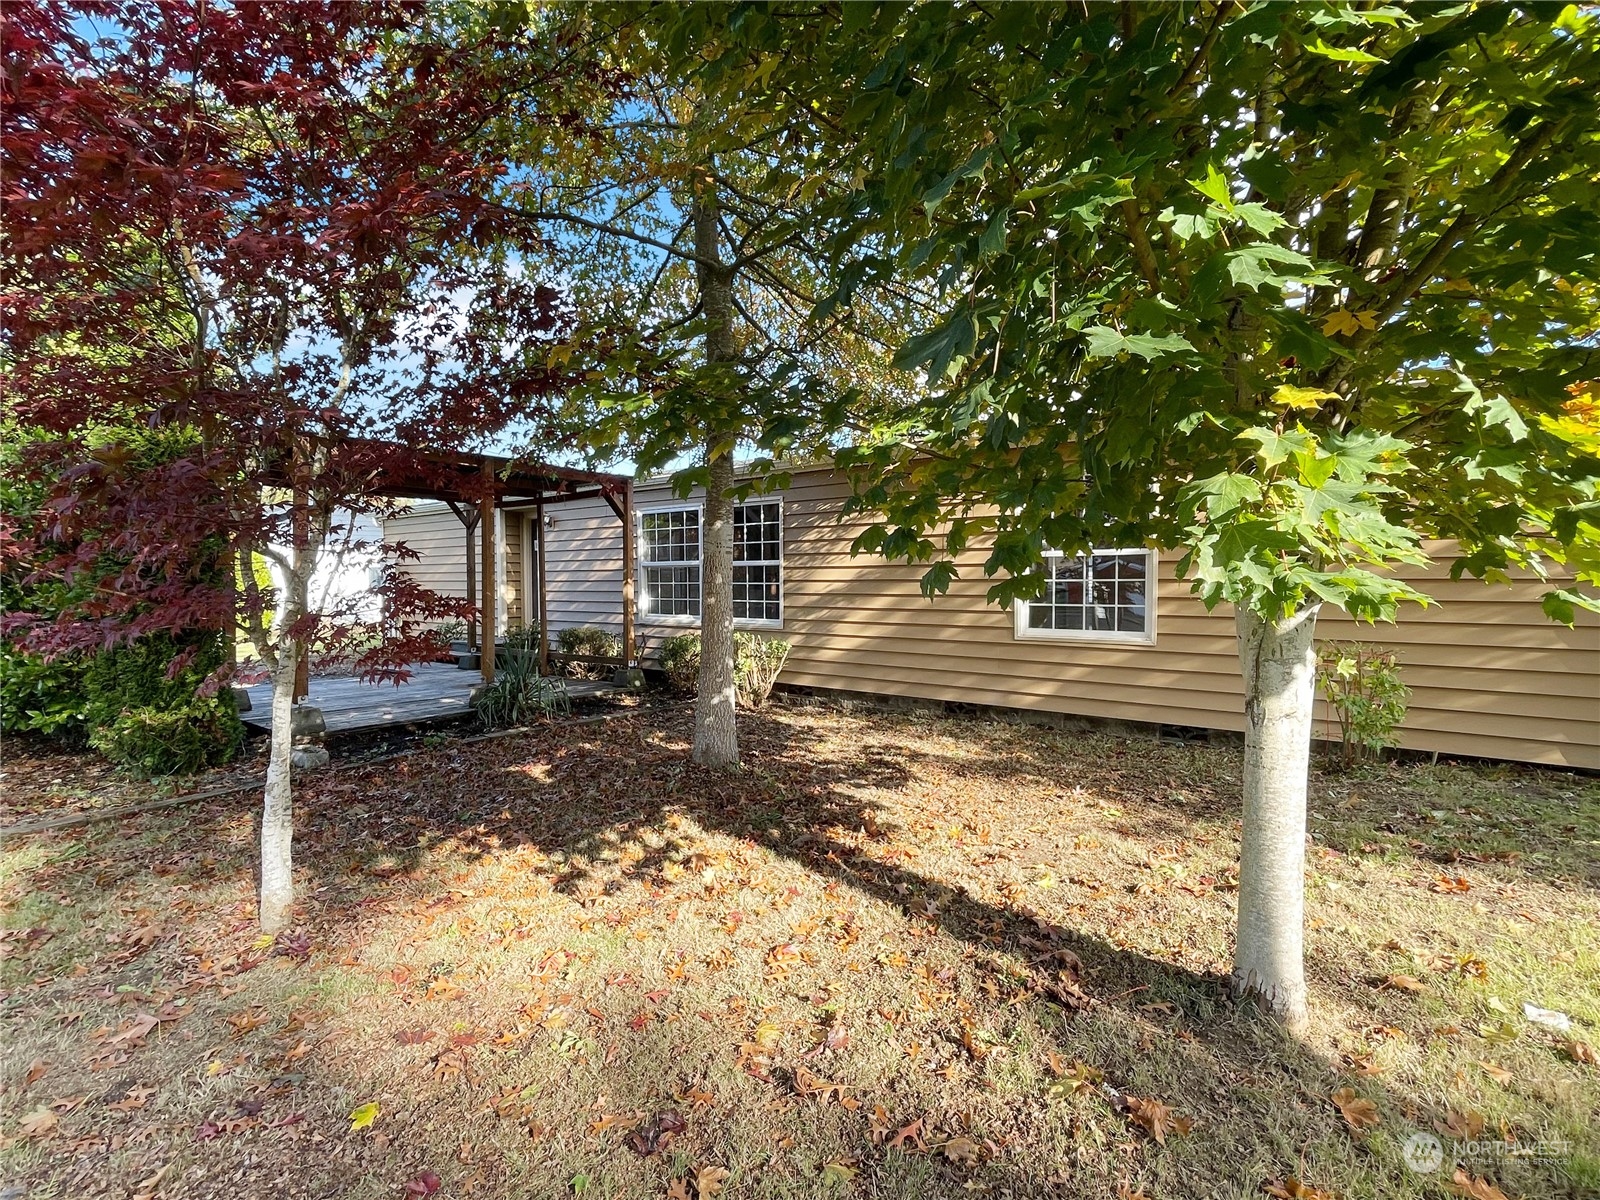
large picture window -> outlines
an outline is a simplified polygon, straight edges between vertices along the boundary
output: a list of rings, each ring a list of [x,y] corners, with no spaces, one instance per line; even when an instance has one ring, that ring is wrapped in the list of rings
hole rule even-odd
[[[1071,640],[1106,640],[1152,643],[1154,639],[1155,554],[1147,550],[1095,550],[1091,553],[1070,556],[1052,552],[1045,556],[1045,591],[1039,599],[1016,603],[1016,636],[1024,638],[1057,638]]]
[[[695,505],[642,511],[640,519],[640,581],[639,608],[640,616],[665,622],[695,623],[702,613],[702,509]],[[782,624],[782,505],[777,499],[735,505],[733,512],[733,616],[736,624],[775,627]]]

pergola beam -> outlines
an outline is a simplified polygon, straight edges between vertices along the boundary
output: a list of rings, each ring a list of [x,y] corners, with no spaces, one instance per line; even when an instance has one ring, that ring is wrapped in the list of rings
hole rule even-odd
[[[622,624],[625,662],[630,667],[636,662],[635,615],[635,542],[632,477],[466,452],[415,450],[370,438],[306,435],[306,440],[326,446],[330,470],[342,475],[368,497],[438,500],[450,506],[467,530],[468,599],[479,602],[480,668],[485,682],[492,682],[495,673],[496,611],[496,509],[534,509],[537,537],[541,673],[548,673],[549,645],[545,511],[547,505],[597,498],[603,498],[623,524]],[[296,486],[287,456],[270,475],[285,487]],[[473,525],[477,526],[477,589],[471,579]]]

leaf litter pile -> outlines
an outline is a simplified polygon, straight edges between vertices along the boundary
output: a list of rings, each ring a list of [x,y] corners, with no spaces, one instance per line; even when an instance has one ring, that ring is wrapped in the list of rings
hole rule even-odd
[[[1526,769],[1396,766],[1314,778],[1307,883],[1314,1029],[1296,1042],[1235,1006],[1224,988],[1236,891],[1238,751],[987,723],[782,708],[740,717],[745,769],[716,777],[688,765],[688,717],[661,713],[425,751],[400,761],[303,779],[297,790],[297,925],[273,941],[255,932],[253,806],[223,802],[15,841],[5,848],[3,1174],[30,1200],[52,1197],[503,1197],[1010,1196],[1577,1197],[1600,1189],[1600,917],[1596,872],[1600,788],[1594,780]],[[1432,1173],[1408,1167],[1403,1143],[1417,1131],[1439,1137],[1446,1157]]]

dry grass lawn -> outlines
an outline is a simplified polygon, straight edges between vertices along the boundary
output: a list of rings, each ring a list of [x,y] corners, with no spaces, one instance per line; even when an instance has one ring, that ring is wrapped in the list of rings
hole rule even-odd
[[[781,708],[743,719],[746,770],[716,779],[687,766],[687,717],[657,712],[471,745],[452,744],[307,780],[298,791],[299,922],[293,934],[265,944],[253,929],[254,805],[236,799],[13,841],[6,846],[0,1196],[40,1200],[212,1197],[960,1197],[1576,1197],[1600,1194],[1600,807],[1597,780],[1530,770],[1408,765],[1314,778],[1308,945],[1316,1026],[1297,1042],[1236,1007],[1225,994],[1237,849],[1238,751],[972,722]],[[1402,1148],[1420,1130],[1440,1139],[1440,1169],[1413,1171]],[[1525,1018],[1524,1002],[1571,1015],[1566,1035]]]

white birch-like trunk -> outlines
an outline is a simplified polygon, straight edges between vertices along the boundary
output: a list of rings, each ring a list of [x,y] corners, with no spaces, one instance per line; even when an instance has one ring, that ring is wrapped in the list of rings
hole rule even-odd
[[[287,640],[279,640],[272,684],[270,742],[262,813],[259,919],[263,932],[274,935],[289,926],[294,899],[292,849],[293,820],[292,799],[292,721],[298,646]]]
[[[1241,608],[1237,616],[1238,645],[1245,686],[1245,749],[1242,839],[1234,986],[1241,995],[1256,996],[1293,1032],[1302,1032],[1308,1021],[1303,942],[1306,811],[1316,665],[1314,638],[1316,605],[1274,622]]]
[[[286,928],[292,919],[294,896],[292,849],[293,826],[292,787],[293,720],[296,674],[304,643],[291,634],[308,611],[310,584],[319,551],[325,541],[328,519],[325,513],[314,516],[302,507],[293,522],[295,544],[279,562],[282,570],[280,596],[271,636],[272,702],[269,751],[262,809],[259,922],[264,933],[275,934]]]
[[[732,608],[733,498],[734,471],[731,453],[724,452],[711,458],[702,537],[702,595],[701,650],[692,759],[701,766],[730,767],[738,764],[739,757],[735,705],[735,649]]]

